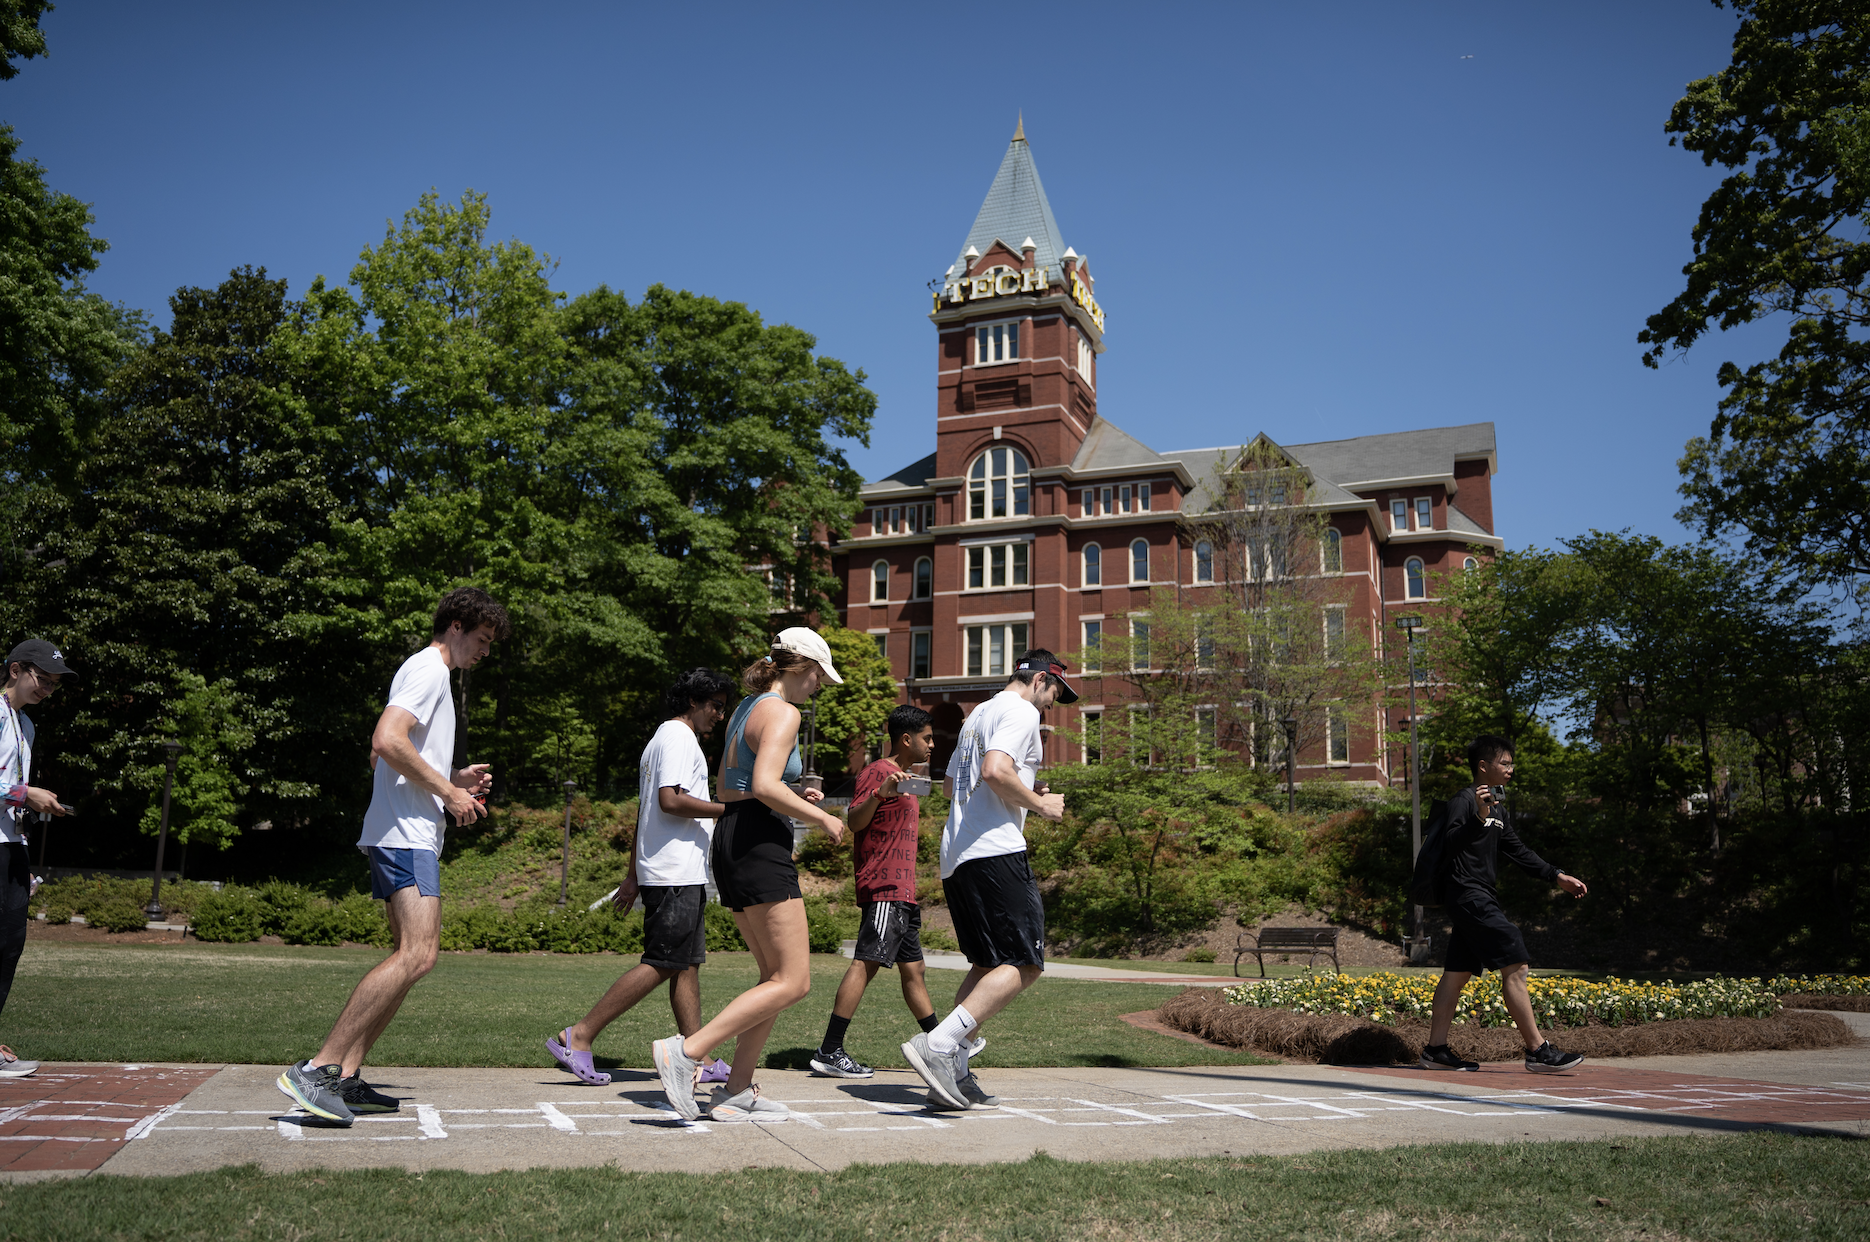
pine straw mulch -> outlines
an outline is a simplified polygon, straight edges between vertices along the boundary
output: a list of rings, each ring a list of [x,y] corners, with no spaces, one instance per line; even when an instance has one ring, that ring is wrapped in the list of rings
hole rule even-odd
[[[1870,1013],[1870,995],[1849,995],[1792,993],[1779,996],[1781,1003],[1787,1009],[1824,1010],[1842,1012]]]
[[[1158,1010],[1162,1023],[1220,1044],[1309,1063],[1376,1065],[1416,1061],[1430,1031],[1425,1022],[1404,1021],[1390,1028],[1365,1019],[1227,1004],[1216,989],[1187,989]],[[1770,1018],[1717,1018],[1661,1021],[1626,1027],[1590,1026],[1553,1031],[1558,1046],[1593,1058],[1777,1050],[1802,1050],[1850,1046],[1857,1038],[1843,1021],[1826,1013],[1786,1013]],[[1449,1042],[1456,1055],[1479,1062],[1513,1061],[1523,1056],[1523,1045],[1515,1029],[1455,1025]]]

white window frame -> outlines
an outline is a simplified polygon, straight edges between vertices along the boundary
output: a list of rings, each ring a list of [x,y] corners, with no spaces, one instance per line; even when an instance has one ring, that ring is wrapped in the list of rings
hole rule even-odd
[[[1102,550],[1101,545],[1095,542],[1085,544],[1081,551],[1081,587],[1102,586],[1103,571]]]
[[[1077,370],[1087,387],[1095,391],[1095,350],[1086,334],[1080,329],[1074,329],[1077,342]]]
[[[1194,548],[1194,582],[1199,583],[1211,583],[1215,582],[1213,570],[1213,543],[1208,540],[1198,540]]]
[[[933,630],[928,628],[915,628],[910,631],[911,644],[908,674],[911,679],[921,680],[932,676],[932,646]],[[920,648],[920,666],[922,671],[918,672],[918,648]]]
[[[1130,657],[1130,672],[1150,672],[1150,659],[1153,654],[1150,649],[1150,620],[1147,614],[1138,616],[1134,615],[1129,618],[1129,635],[1131,644]],[[1143,663],[1139,665],[1137,661],[1139,638]]]
[[[872,637],[877,646],[878,654],[886,660],[890,659],[889,642],[889,632],[872,633]]]
[[[987,447],[970,463],[966,474],[967,520],[971,522],[999,521],[1032,516],[1031,464],[1022,451],[1010,444],[995,444]],[[1006,480],[1006,514],[997,517],[991,513],[992,484],[998,479]],[[1008,472],[1002,475],[993,475],[993,455],[999,452],[1011,454],[1006,460]],[[974,516],[975,498],[979,495],[981,516]],[[1015,461],[1023,464],[1023,469],[1014,470]],[[1019,496],[1023,479],[1024,498]],[[976,467],[982,468],[979,477],[975,473]],[[1018,507],[1024,504],[1024,513]]]
[[[974,367],[983,367],[1003,365],[1021,360],[1019,348],[1023,318],[1012,318],[975,325],[971,335],[975,354]],[[998,357],[986,356],[996,350],[1004,356]],[[1029,330],[1024,335],[1030,336]]]
[[[1421,557],[1411,556],[1404,562],[1404,598],[1408,600],[1423,600],[1427,598],[1426,566]],[[1411,566],[1415,567],[1415,584],[1420,590],[1411,590]]]
[[[1149,575],[1149,545],[1147,539],[1139,537],[1129,544],[1129,577],[1132,584],[1147,584],[1152,580]],[[1137,546],[1142,545],[1144,574],[1139,578],[1136,573]]]
[[[1414,530],[1435,530],[1433,513],[1434,507],[1432,497],[1416,497],[1413,502],[1413,513],[1415,520]],[[1425,508],[1427,512],[1427,522],[1422,521]]]
[[[1328,766],[1349,766],[1350,760],[1349,717],[1343,708],[1329,705],[1326,710],[1326,761]]]
[[[1016,589],[1029,589],[1033,586],[1032,557],[1033,542],[1026,537],[1012,540],[970,543],[963,546],[963,593]],[[997,584],[991,582],[995,564],[995,553],[1000,553],[999,562],[1005,580]],[[1013,580],[1023,560],[1025,579],[1022,583]],[[981,574],[981,585],[973,585],[973,578],[978,561]]]
[[[1390,502],[1391,532],[1407,532],[1409,528],[1409,521],[1410,511],[1408,501],[1400,499],[1394,499]]]
[[[1343,542],[1342,533],[1333,527],[1327,527],[1321,542],[1321,572],[1325,574],[1343,574]],[[1336,563],[1334,568],[1333,559]]]
[[[1463,569],[1467,571],[1472,571],[1478,567],[1478,562],[1476,558],[1472,556],[1468,556],[1464,558]]]
[[[1326,605],[1322,617],[1324,652],[1327,662],[1334,663],[1341,660],[1347,643],[1348,628],[1347,605]]]
[[[1204,615],[1200,612],[1193,614],[1191,627],[1194,644],[1197,671],[1212,671],[1215,667],[1216,648],[1212,635],[1204,632],[1208,627],[1204,623]]]
[[[1194,707],[1197,753],[1195,757],[1197,767],[1211,767],[1219,756],[1218,707],[1210,703]]]
[[[1032,621],[998,622],[963,626],[964,666],[969,677],[1010,677],[1013,666],[1021,653],[1030,648]],[[1002,646],[1000,667],[994,668],[992,657],[993,643],[997,639]]]
[[[932,598],[932,558],[924,556],[916,559],[912,570],[911,599],[924,600]]]
[[[1101,642],[1104,622],[1103,618],[1081,620],[1080,663],[1082,672],[1087,675],[1102,673]]]
[[[871,582],[870,603],[889,603],[889,576],[890,566],[888,560],[880,559],[873,562],[871,569]]]
[[[1102,729],[1104,713],[1104,706],[1080,707],[1080,731],[1085,740],[1081,748],[1080,763],[1087,766],[1102,763],[1103,740]]]

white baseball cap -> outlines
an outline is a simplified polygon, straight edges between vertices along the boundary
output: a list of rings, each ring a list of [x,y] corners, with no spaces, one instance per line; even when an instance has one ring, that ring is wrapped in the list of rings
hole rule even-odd
[[[844,680],[833,666],[831,654],[827,643],[817,632],[805,627],[792,627],[779,632],[772,644],[772,651],[787,651],[812,660],[819,664],[828,680],[834,684],[842,684]]]

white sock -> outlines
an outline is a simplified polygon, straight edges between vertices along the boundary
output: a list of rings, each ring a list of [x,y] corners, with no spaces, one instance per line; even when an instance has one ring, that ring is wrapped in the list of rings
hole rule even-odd
[[[928,1034],[928,1046],[931,1052],[941,1055],[952,1055],[971,1039],[972,1032],[980,1025],[963,1006],[958,1005]]]

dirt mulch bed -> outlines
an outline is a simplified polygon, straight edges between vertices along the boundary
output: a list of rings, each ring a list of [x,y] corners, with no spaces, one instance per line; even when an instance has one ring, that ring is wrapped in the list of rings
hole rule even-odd
[[[1389,1028],[1364,1019],[1234,1005],[1221,1000],[1219,989],[1188,989],[1158,1010],[1162,1023],[1221,1044],[1302,1061],[1331,1064],[1386,1064],[1415,1061],[1430,1032],[1427,1023],[1405,1022]],[[1590,1026],[1553,1032],[1560,1047],[1594,1058],[1776,1050],[1800,1050],[1851,1046],[1857,1038],[1842,1020],[1823,1013],[1784,1013],[1768,1019],[1723,1018],[1662,1021],[1627,1027]],[[1482,1062],[1513,1061],[1523,1056],[1523,1044],[1514,1028],[1454,1026],[1449,1037],[1452,1050],[1465,1059]]]
[[[1811,994],[1784,994],[1779,999],[1786,1009],[1823,1010],[1841,1012],[1870,1013],[1870,996],[1861,995]]]
[[[28,943],[110,945],[114,946],[129,945],[166,944],[177,945],[183,943],[183,933],[178,931],[137,931],[116,933],[80,924],[50,924],[29,918],[27,926]]]

